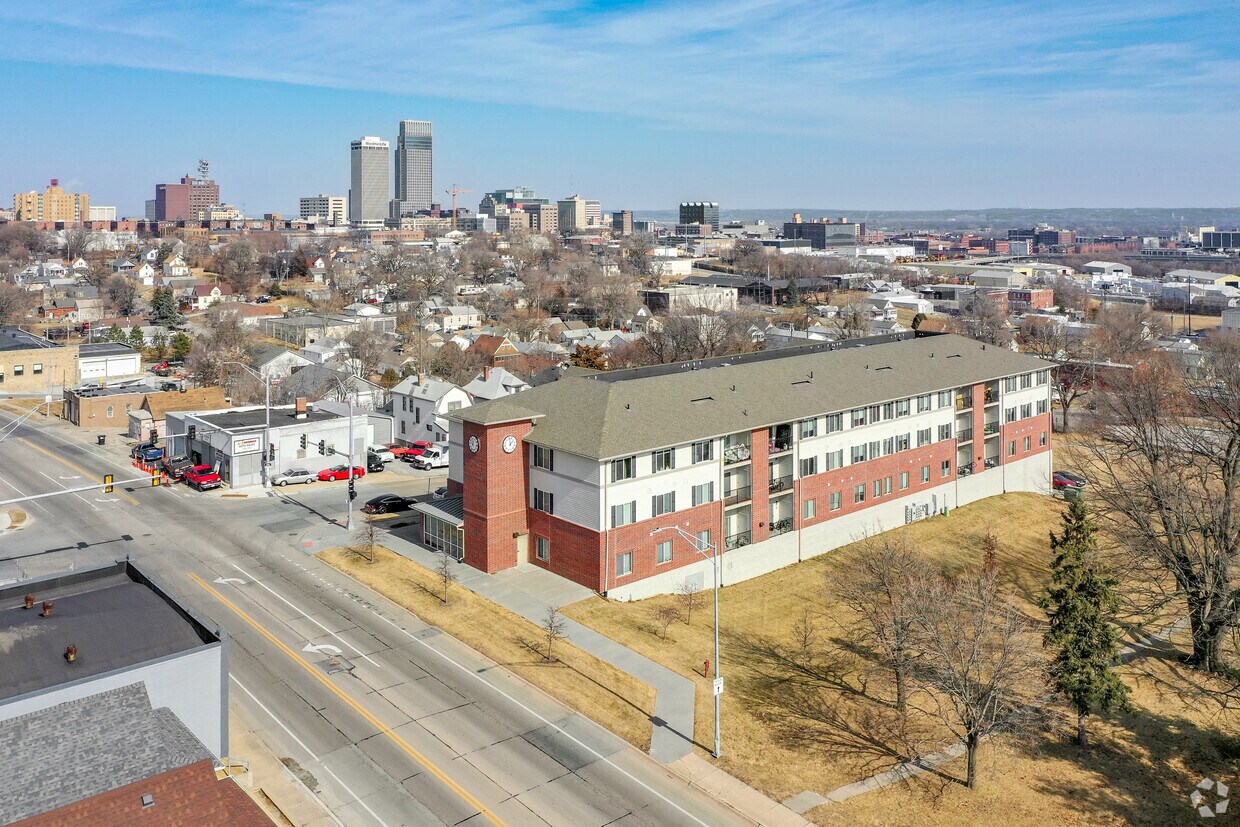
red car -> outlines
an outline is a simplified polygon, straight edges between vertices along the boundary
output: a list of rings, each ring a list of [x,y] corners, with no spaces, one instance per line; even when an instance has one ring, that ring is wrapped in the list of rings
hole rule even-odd
[[[211,465],[203,464],[184,471],[183,476],[186,483],[200,491],[204,491],[217,488],[222,486],[222,480],[219,474],[214,471]]]
[[[320,481],[332,481],[345,480],[349,479],[349,465],[339,465],[330,468],[321,470],[317,476]],[[359,478],[365,476],[366,472],[365,468],[358,466],[354,466],[352,477]]]
[[[414,450],[414,449],[407,446],[400,445],[396,443],[392,443],[385,446],[387,450],[391,452],[393,456],[399,459],[404,457]]]
[[[1082,489],[1088,484],[1088,480],[1080,475],[1067,470],[1057,470],[1052,475],[1053,488],[1057,490],[1072,489]]]
[[[434,443],[419,440],[414,442],[400,458],[402,461],[411,462],[425,451],[434,447]]]

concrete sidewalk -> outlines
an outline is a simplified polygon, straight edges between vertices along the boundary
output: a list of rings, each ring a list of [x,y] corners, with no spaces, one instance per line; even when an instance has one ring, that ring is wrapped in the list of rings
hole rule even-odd
[[[790,809],[773,800],[693,753],[695,686],[691,680],[569,618],[564,618],[566,635],[571,643],[637,678],[657,690],[649,755],[692,784],[705,790],[755,823],[772,827],[807,827],[810,823]],[[594,591],[532,565],[524,565],[492,575],[460,563],[453,565],[457,583],[533,622],[542,623],[549,607],[559,608],[595,595]],[[411,533],[414,517],[385,522],[384,546],[427,568],[436,567],[443,555],[400,535]],[[302,533],[300,547],[310,555],[343,543],[339,528],[317,526]]]

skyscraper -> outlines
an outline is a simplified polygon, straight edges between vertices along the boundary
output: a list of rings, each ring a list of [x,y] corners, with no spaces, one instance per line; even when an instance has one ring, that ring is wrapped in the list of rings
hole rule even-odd
[[[351,223],[382,224],[388,216],[390,169],[390,143],[375,137],[366,136],[351,142],[351,185],[349,195],[349,219]]]
[[[720,211],[718,202],[681,202],[679,209],[679,224],[683,225],[694,224],[710,225],[713,230],[718,230],[720,226]]]
[[[393,206],[393,218],[414,214],[419,211],[429,210],[433,200],[433,136],[432,123],[427,121],[404,120],[400,122],[396,151],[395,170],[395,200],[399,203]]]

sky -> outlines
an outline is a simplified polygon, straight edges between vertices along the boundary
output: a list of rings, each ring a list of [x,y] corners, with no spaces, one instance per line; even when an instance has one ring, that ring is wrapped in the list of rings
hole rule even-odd
[[[222,0],[185,2],[44,0],[0,4],[0,70],[5,114],[0,120],[0,194],[43,188],[51,177],[127,215],[140,215],[157,182],[174,181],[208,157],[224,198],[251,214],[296,212],[298,196],[348,193],[349,141],[366,134],[394,141],[399,119],[432,120],[435,128],[435,190],[446,204],[450,185],[473,189],[461,203],[473,209],[481,192],[525,184],[552,199],[579,193],[613,209],[673,209],[682,200],[713,200],[728,208],[968,209],[1006,207],[1228,207],[1240,204],[1240,9],[1233,0],[987,2],[738,0],[653,2],[310,0]]]

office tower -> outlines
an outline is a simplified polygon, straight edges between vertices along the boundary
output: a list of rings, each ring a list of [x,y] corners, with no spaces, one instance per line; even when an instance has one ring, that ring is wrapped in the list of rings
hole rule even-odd
[[[720,211],[718,202],[681,202],[679,209],[679,224],[684,225],[693,224],[710,225],[713,231],[720,228]]]
[[[597,200],[585,200],[585,207],[586,227],[602,227],[604,223],[603,220],[603,214],[601,202]]]
[[[395,200],[400,204],[393,209],[399,211],[392,218],[413,215],[420,211],[429,210],[433,199],[433,136],[432,123],[427,121],[404,120],[400,122],[395,157]]]
[[[614,233],[627,236],[632,234],[634,230],[633,223],[633,212],[628,210],[617,211],[612,213],[612,229]]]
[[[390,154],[390,143],[376,137],[366,136],[351,142],[351,185],[349,195],[349,221],[355,224],[382,224],[388,216],[389,208]]]
[[[578,195],[575,195],[557,202],[558,214],[558,229],[562,232],[571,233],[588,226],[586,209],[587,201]]]
[[[304,219],[317,217],[330,224],[335,225],[347,223],[348,209],[348,199],[344,196],[335,196],[320,194],[315,196],[299,198],[299,218]]]
[[[536,233],[543,234],[559,232],[559,212],[556,204],[527,205],[525,211],[530,215],[530,231]]]
[[[14,194],[14,208],[17,221],[55,221],[69,223],[79,223],[89,218],[90,198],[88,194],[76,194],[64,192],[57,179],[52,179],[44,194],[34,191]]]
[[[93,205],[89,207],[89,221],[115,221],[117,217],[116,206],[105,206]]]

